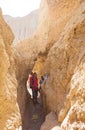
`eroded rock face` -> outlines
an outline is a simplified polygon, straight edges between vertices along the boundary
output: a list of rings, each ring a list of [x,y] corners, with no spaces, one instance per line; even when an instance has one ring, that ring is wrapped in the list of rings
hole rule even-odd
[[[36,29],[38,24],[39,12],[40,11],[36,10],[32,12],[26,16],[22,17],[13,17],[6,15],[3,16],[6,21],[11,28],[13,32],[15,37],[13,43],[15,44],[20,41],[27,38],[34,33]]]
[[[47,106],[47,111],[51,111],[53,110],[57,113],[59,122],[63,122],[62,125],[61,124],[63,130],[69,130],[73,129],[84,130],[85,128],[85,118],[84,120],[85,114],[85,89],[85,81],[84,83],[85,77],[85,73],[84,75],[85,69],[85,23],[85,2],[82,2],[78,8],[77,8],[72,17],[65,27],[64,30],[59,39],[54,45],[51,49],[49,53],[48,57],[45,63],[45,68],[49,74],[50,75],[47,81],[44,92],[45,94],[45,103]],[[59,113],[60,111],[60,115]]]
[[[20,125],[20,120],[21,120],[18,107],[17,102],[17,83],[15,75],[13,55],[12,51],[11,44],[13,41],[13,39],[14,37],[12,32],[8,25],[6,24],[2,16],[1,10],[0,12],[0,130],[5,130],[3,129],[9,130],[7,129],[16,130]]]
[[[19,81],[23,82],[27,82],[26,81],[28,75],[27,72],[31,71],[33,67],[40,75],[40,73],[44,74],[46,72],[49,76],[48,78],[45,86],[43,86],[44,105],[47,113],[51,111],[54,111],[58,117],[58,121],[62,124],[61,126],[62,130],[79,129],[83,130],[84,129],[85,129],[84,123],[85,111],[84,113],[85,107],[84,101],[85,99],[85,94],[83,93],[85,88],[84,86],[85,76],[84,72],[85,72],[84,64],[85,64],[84,57],[85,59],[85,1],[83,0],[69,1],[71,0],[42,0],[41,5],[41,9],[39,24],[38,28],[36,32],[33,36],[26,40],[21,42],[15,46],[15,57],[16,65],[18,66],[17,77],[20,77]],[[42,130],[47,127],[42,126]],[[49,128],[46,130],[48,130],[53,128]],[[44,58],[44,63],[43,60],[43,56]]]
[[[35,34],[28,39],[23,41],[19,43],[15,46],[15,55],[16,63],[17,63],[19,67],[18,69],[21,73],[21,75],[17,77],[24,76],[20,78],[21,81],[21,78],[25,77],[26,74],[29,69],[31,70],[30,67],[32,68],[34,63],[34,60],[37,60],[37,56],[40,55],[42,60],[42,55],[45,54],[47,58],[47,55],[50,49],[55,42],[59,37],[65,26],[68,21],[72,16],[74,12],[79,5],[79,1],[78,0],[76,1],[72,0],[71,2],[66,0],[64,1],[53,1],[53,2],[49,0],[50,1],[44,0],[42,0],[41,3],[40,10],[40,14],[39,25],[37,30]],[[18,71],[17,73],[19,74]]]

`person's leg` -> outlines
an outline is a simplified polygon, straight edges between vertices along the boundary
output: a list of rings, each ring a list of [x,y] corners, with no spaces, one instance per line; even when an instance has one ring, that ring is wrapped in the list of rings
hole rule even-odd
[[[33,90],[33,104],[36,104],[36,90]]]
[[[35,94],[36,103],[38,103],[37,99],[38,93],[38,89],[37,91],[36,89]]]
[[[33,101],[33,105],[35,103],[34,99],[35,101],[34,97],[35,99],[35,94],[34,90],[32,90]]]

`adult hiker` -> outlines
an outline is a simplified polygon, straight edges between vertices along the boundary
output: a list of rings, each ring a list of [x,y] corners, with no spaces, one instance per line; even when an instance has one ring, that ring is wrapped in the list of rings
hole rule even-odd
[[[32,82],[30,83],[32,83],[31,87],[32,85],[32,89],[33,99],[33,103],[35,104],[39,102],[37,102],[38,90],[38,82],[37,73],[35,71],[32,78]]]

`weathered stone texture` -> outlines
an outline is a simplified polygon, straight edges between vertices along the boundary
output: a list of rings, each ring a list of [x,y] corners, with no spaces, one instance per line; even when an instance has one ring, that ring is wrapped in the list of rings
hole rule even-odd
[[[46,109],[46,112],[54,111],[58,117],[58,123],[61,123],[61,129],[64,130],[69,130],[73,129],[84,130],[85,128],[85,95],[84,91],[85,87],[85,37],[85,1],[83,0],[69,1],[71,0],[42,0],[41,5],[41,9],[39,24],[38,28],[36,32],[33,36],[26,40],[19,43],[15,46],[15,58],[16,64],[18,67],[17,73],[17,77],[19,77],[19,81],[21,81],[21,83],[26,82],[27,76],[27,72],[31,71],[33,67],[40,75],[41,71],[43,73],[41,74],[48,73],[49,77],[48,78],[45,86],[43,86],[44,105]],[[44,130],[47,128],[43,125],[42,130]],[[47,127],[49,128],[46,130],[51,130],[52,128]],[[44,58],[44,63],[43,60],[43,56]],[[24,87],[23,85],[23,89],[24,91]],[[57,124],[56,122],[56,126],[57,128]],[[35,67],[34,65],[35,62]]]
[[[12,51],[11,44],[13,40],[14,37],[12,32],[11,31],[11,30],[7,24],[5,22],[2,16],[1,10],[0,12],[0,130],[5,130],[3,129],[10,130],[8,129],[15,130],[19,127],[20,123],[20,116],[18,107],[17,102],[17,83],[14,70],[14,64]]]
[[[80,130],[84,130],[85,128],[85,102],[85,76],[85,30],[85,2],[82,2],[78,8],[77,8],[72,17],[68,22],[63,31],[59,39],[54,45],[51,49],[49,53],[48,57],[45,63],[45,67],[44,70],[46,70],[49,74],[50,75],[48,79],[47,83],[45,87],[45,90],[43,90],[45,94],[45,103],[47,106],[47,111],[54,111],[57,113],[59,122],[63,122],[62,125],[61,124],[63,130],[69,130],[73,129],[73,130],[77,129]]]
[[[23,17],[12,17],[8,15],[5,15],[3,16],[6,21],[11,28],[14,34],[14,38],[15,36],[13,43],[15,44],[20,41],[27,38],[33,34],[36,30],[38,24],[39,12],[40,11],[36,10],[32,12],[31,13]]]

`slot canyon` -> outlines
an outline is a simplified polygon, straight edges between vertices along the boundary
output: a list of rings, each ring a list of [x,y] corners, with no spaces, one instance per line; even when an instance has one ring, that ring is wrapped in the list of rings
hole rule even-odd
[[[39,22],[35,22],[38,24],[35,30],[28,38],[21,40],[15,44],[13,44],[15,37],[12,29],[10,25],[6,21],[3,16],[2,10],[0,8],[0,130],[85,130],[85,0],[41,0],[39,11]],[[31,96],[27,90],[27,84],[28,76],[31,71],[37,72],[38,78],[40,80],[41,75],[48,74],[48,77],[45,83],[42,87],[39,99],[39,103],[35,107],[32,101]]]

